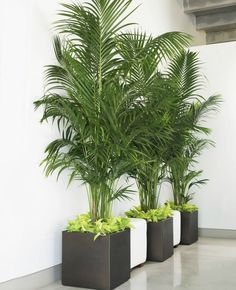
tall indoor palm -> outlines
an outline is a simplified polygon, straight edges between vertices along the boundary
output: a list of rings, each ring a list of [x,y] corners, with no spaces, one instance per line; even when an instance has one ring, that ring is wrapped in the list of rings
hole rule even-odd
[[[181,53],[184,48],[187,47],[190,41],[190,37],[186,34],[177,32],[167,33],[154,38],[138,31],[121,35],[118,39],[118,46],[119,52],[122,58],[121,65],[121,75],[124,81],[124,85],[133,97],[132,111],[134,116],[133,121],[128,123],[133,131],[140,127],[140,134],[130,142],[130,147],[134,149],[127,159],[136,166],[127,173],[135,179],[138,186],[141,210],[145,212],[158,207],[158,187],[164,176],[166,168],[164,161],[164,157],[167,145],[170,141],[172,131],[169,112],[171,107],[175,104],[174,100],[175,96],[175,83],[169,81],[161,72],[162,67],[166,61]],[[129,130],[129,125],[123,130]]]
[[[54,38],[55,53],[58,64],[48,66],[46,71],[47,89],[43,98],[35,102],[36,108],[43,107],[44,111],[42,121],[52,120],[56,122],[61,137],[48,145],[46,149],[46,157],[43,162],[45,164],[46,176],[56,171],[60,175],[62,171],[69,170],[70,174],[69,183],[73,180],[81,180],[86,184],[90,210],[90,215],[93,221],[110,217],[113,199],[127,198],[130,190],[126,187],[117,188],[117,181],[122,174],[127,171],[127,162],[121,158],[123,152],[127,147],[126,141],[120,129],[119,119],[126,110],[127,94],[119,82],[119,77],[116,72],[119,65],[119,59],[116,47],[116,36],[120,30],[127,26],[126,19],[129,14],[127,10],[131,4],[131,0],[93,0],[82,5],[78,4],[63,4],[64,9],[58,14],[63,18],[56,23],[56,28],[60,35]]]
[[[170,181],[172,185],[174,201],[175,205],[182,205],[188,202],[192,199],[192,194],[190,190],[192,186],[204,184],[207,180],[205,179],[199,179],[202,172],[195,169],[197,158],[203,150],[214,143],[203,136],[208,135],[211,131],[203,122],[213,113],[218,110],[221,101],[220,96],[216,95],[212,96],[206,99],[198,93],[203,88],[203,79],[201,74],[200,65],[197,53],[189,51],[184,51],[174,58],[170,64],[166,77],[169,81],[175,83],[175,105],[170,108],[172,135],[166,151],[165,162],[168,167]]]

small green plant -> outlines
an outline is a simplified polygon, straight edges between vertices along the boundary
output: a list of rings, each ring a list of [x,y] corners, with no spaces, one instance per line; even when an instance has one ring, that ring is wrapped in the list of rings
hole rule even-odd
[[[87,214],[82,214],[78,216],[77,216],[75,220],[71,220],[68,222],[67,231],[70,232],[78,232],[91,233],[95,235],[93,240],[95,240],[100,236],[104,236],[108,234],[113,233],[119,232],[132,227],[131,222],[130,224],[130,219],[125,217],[111,217],[107,219],[100,219],[95,222],[93,222],[91,218],[89,213]]]
[[[141,218],[146,220],[149,222],[158,222],[167,219],[168,217],[172,217],[172,210],[169,204],[166,205],[155,209],[151,209],[146,212],[143,211],[142,212],[141,207],[135,207],[127,212],[126,213],[127,216],[131,218]]]
[[[181,210],[183,212],[193,212],[198,211],[198,207],[196,205],[192,204],[183,204]]]
[[[198,207],[196,205],[187,203],[181,205],[177,205],[173,202],[168,202],[168,203],[172,210],[177,210],[181,212],[193,212],[198,211]]]

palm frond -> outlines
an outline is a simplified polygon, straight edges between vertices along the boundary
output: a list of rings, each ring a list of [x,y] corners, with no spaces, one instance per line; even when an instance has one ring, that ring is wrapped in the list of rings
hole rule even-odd
[[[204,85],[202,74],[200,72],[200,64],[198,56],[196,52],[182,50],[182,52],[175,57],[170,64],[167,73],[174,83],[175,82],[178,87],[179,91],[179,96],[182,100],[189,101],[193,98],[199,97],[197,93]]]

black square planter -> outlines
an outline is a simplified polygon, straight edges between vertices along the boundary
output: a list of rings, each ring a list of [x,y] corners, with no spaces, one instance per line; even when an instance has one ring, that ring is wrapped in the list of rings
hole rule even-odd
[[[198,211],[194,211],[196,212],[181,212],[181,240],[180,244],[185,245],[189,245],[196,242],[198,239]]]
[[[130,278],[130,230],[127,230],[105,236],[100,236],[94,242],[94,235],[89,233],[72,233],[65,231],[63,232],[62,243],[62,285],[103,290],[108,290],[113,289],[125,282]]]
[[[152,261],[162,262],[166,260],[173,255],[173,218],[169,218],[159,222],[148,222],[147,227],[147,260]]]

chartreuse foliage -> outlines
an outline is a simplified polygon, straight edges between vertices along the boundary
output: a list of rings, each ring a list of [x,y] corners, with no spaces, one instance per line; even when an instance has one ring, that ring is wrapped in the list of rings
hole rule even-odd
[[[173,203],[175,202],[170,202],[166,203],[169,204],[172,210],[177,210],[181,212],[191,212],[189,213],[193,212],[198,211],[198,207],[196,205],[187,203],[181,205],[177,205]]]
[[[182,204],[181,207],[181,211],[184,212],[193,212],[198,210],[198,207],[196,205],[192,204]]]
[[[127,212],[126,211],[126,215],[130,218],[141,218],[146,220],[149,222],[158,222],[167,219],[168,217],[172,217],[172,210],[169,204],[168,204],[161,207],[155,209],[151,209],[145,212],[146,211],[142,211],[141,207],[135,207]]]
[[[111,217],[107,219],[100,219],[95,222],[93,222],[89,214],[83,214],[78,216],[75,220],[72,220],[68,222],[67,231],[70,232],[82,232],[95,234],[94,240],[95,239],[101,236],[108,234],[119,232],[132,227],[131,223],[129,218],[121,217]]]

